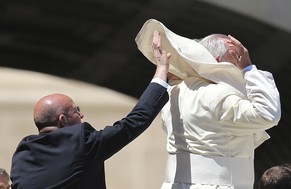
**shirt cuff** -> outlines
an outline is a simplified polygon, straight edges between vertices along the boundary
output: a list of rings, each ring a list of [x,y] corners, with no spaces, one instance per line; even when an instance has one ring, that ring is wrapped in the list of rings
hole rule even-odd
[[[255,65],[250,65],[246,67],[245,67],[242,71],[244,74],[249,71],[255,69],[257,69]]]
[[[161,85],[167,89],[169,88],[169,84],[163,80],[159,78],[153,78],[151,81],[151,83],[156,83]]]

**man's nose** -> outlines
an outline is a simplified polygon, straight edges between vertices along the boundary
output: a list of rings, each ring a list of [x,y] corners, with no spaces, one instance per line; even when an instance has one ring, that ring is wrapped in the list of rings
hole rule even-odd
[[[84,119],[84,114],[82,112],[78,112],[82,120],[83,117]]]

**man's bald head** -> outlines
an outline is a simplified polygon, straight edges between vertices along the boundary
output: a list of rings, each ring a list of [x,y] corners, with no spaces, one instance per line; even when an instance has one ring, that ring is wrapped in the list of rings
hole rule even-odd
[[[71,98],[63,94],[58,93],[54,93],[46,96],[42,98],[35,104],[34,111],[34,121],[39,130],[43,128],[48,127],[55,126],[60,128],[61,127],[78,123],[81,123],[81,119],[83,118],[83,114],[82,114],[76,110],[76,106]],[[79,120],[77,119],[71,119],[72,115],[75,118],[77,117],[72,114],[76,113],[77,111]]]

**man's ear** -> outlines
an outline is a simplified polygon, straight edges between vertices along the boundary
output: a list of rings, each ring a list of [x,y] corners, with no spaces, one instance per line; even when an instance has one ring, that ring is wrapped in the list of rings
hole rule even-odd
[[[67,126],[68,124],[68,122],[66,116],[63,114],[62,113],[59,117],[59,128],[62,128]]]

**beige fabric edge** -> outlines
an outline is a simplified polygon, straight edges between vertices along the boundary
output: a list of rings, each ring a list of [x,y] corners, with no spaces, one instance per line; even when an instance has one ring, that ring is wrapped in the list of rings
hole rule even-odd
[[[161,35],[163,48],[168,52],[171,53],[170,64],[169,72],[173,73],[183,79],[193,76],[199,76],[212,81],[216,83],[224,83],[230,85],[236,89],[241,93],[246,94],[245,89],[245,83],[242,72],[237,67],[230,63],[226,62],[222,62],[218,63],[215,59],[204,47],[194,40],[178,35],[171,31],[167,28],[160,22],[154,19],[150,19],[145,22],[135,39],[138,48],[149,61],[155,64],[155,60],[152,51],[152,37],[154,30],[159,31]]]

